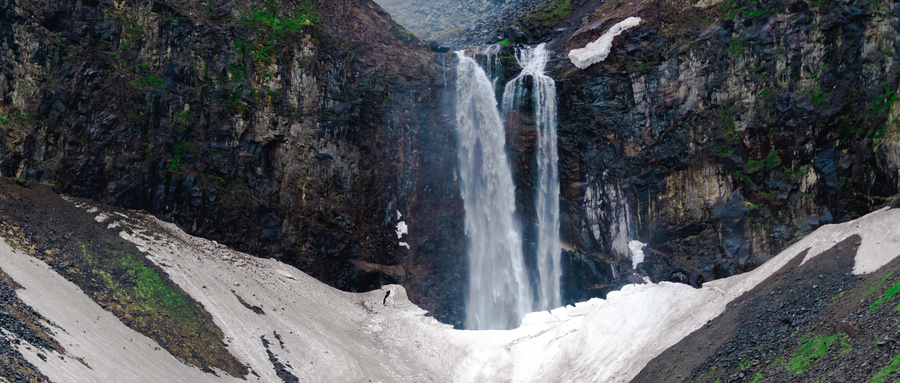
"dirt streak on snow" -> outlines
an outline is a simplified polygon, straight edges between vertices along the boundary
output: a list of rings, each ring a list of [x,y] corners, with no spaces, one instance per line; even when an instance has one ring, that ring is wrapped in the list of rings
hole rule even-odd
[[[654,357],[723,312],[727,304],[770,276],[807,248],[808,260],[850,235],[860,234],[863,239],[854,270],[859,273],[874,271],[900,254],[900,210],[883,210],[849,223],[825,226],[750,273],[706,283],[702,289],[671,283],[630,285],[604,299],[596,299],[547,312],[530,313],[519,328],[507,331],[459,331],[424,316],[425,312],[409,302],[402,287],[393,285],[365,294],[344,293],[324,285],[296,269],[274,260],[260,259],[224,248],[213,242],[189,236],[171,225],[141,214],[117,218],[122,237],[137,244],[187,292],[205,306],[224,333],[230,351],[260,376],[248,375],[249,380],[279,381],[260,336],[269,340],[269,350],[288,371],[304,381],[357,382],[457,381],[526,382],[625,382],[630,380]],[[152,381],[161,376],[192,381],[217,381],[230,379],[202,373],[153,348],[152,341],[130,330],[41,263],[1,245],[0,266],[27,289],[19,292],[25,302],[62,328],[55,336],[70,354],[62,359],[50,357],[47,362],[23,351],[40,370],[57,381],[106,381],[106,365],[124,367],[138,377],[146,372],[153,378],[137,378],[132,381]],[[241,304],[237,295],[249,305],[263,308],[260,315]],[[82,356],[93,371],[72,360],[73,356]]]

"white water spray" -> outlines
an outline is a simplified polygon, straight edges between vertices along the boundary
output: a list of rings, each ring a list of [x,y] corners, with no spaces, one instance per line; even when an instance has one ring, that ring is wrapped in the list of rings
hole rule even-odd
[[[524,263],[520,231],[515,218],[515,192],[511,169],[506,153],[505,131],[498,111],[494,88],[484,71],[475,61],[458,50],[456,114],[459,143],[459,158],[461,194],[464,201],[466,234],[469,239],[469,296],[466,305],[466,328],[476,330],[513,328],[518,326],[525,314],[531,311],[532,299]]]
[[[507,112],[512,111],[527,90],[525,86],[525,78],[531,77],[533,82],[533,93],[537,138],[538,189],[536,193],[536,212],[538,220],[538,236],[537,263],[540,280],[537,310],[548,310],[561,306],[561,267],[560,263],[561,253],[559,234],[560,223],[559,216],[559,190],[558,167],[556,92],[554,80],[543,73],[551,53],[546,50],[544,43],[534,47],[529,47],[517,51],[516,58],[522,69],[519,75],[506,84],[503,99],[503,109]]]

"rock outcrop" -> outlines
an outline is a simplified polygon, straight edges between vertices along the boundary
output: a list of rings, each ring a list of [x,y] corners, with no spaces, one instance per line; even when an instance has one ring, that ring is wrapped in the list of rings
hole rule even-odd
[[[737,0],[699,3],[590,1],[574,10],[555,32],[523,25],[532,38],[550,39],[557,55],[554,73],[559,89],[561,174],[563,195],[563,238],[580,251],[609,260],[613,277],[620,275],[631,255],[626,243],[634,239],[648,243],[645,260],[636,269],[652,279],[697,283],[753,269],[802,234],[821,225],[855,218],[897,198],[900,182],[896,152],[900,139],[899,66],[900,6],[895,2],[835,2],[797,1],[755,2]],[[596,39],[617,22],[631,16],[643,17],[642,24],[617,36],[609,59],[582,70],[574,67],[565,54]]]
[[[453,177],[455,137],[443,110],[445,99],[442,64],[429,48],[392,21],[381,8],[369,0],[260,2],[206,1],[136,1],[23,2],[8,0],[0,1],[0,174],[53,184],[58,191],[132,209],[144,209],[193,233],[257,255],[277,257],[334,286],[351,291],[374,289],[386,283],[406,283],[412,299],[443,318],[462,318],[452,307],[461,301],[459,265],[462,259],[461,203]],[[410,232],[398,240],[395,228],[401,219]]]

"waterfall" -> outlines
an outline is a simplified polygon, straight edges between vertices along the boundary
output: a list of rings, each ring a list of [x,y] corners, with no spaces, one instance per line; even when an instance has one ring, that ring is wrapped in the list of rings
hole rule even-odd
[[[506,84],[503,96],[503,111],[512,111],[527,91],[524,80],[528,77],[532,78],[535,118],[537,133],[537,143],[538,187],[535,200],[538,224],[537,261],[540,283],[538,290],[538,310],[547,310],[561,306],[561,269],[560,262],[561,254],[559,234],[560,225],[559,216],[559,193],[556,106],[556,90],[554,80],[543,73],[550,55],[543,43],[535,47],[529,47],[517,51],[516,58],[522,69],[519,75]]]
[[[515,192],[511,168],[506,153],[505,131],[497,107],[497,102],[492,83],[477,62],[458,51],[456,102],[456,114],[459,143],[458,155],[460,172],[460,185],[465,211],[465,230],[468,238],[469,268],[469,290],[466,305],[466,327],[473,330],[494,329],[510,329],[518,326],[525,314],[532,310],[532,298],[524,263],[520,230],[515,217]]]
[[[498,81],[503,70],[501,61],[499,57],[500,52],[503,46],[499,44],[489,44],[491,45],[480,46],[475,49],[473,57],[480,57],[481,61],[481,66],[485,71],[492,84],[496,87]]]

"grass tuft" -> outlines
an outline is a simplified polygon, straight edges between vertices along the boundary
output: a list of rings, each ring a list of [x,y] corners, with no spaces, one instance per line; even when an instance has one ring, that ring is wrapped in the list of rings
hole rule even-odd
[[[839,342],[841,346],[841,354],[848,352],[851,347],[847,341],[849,337],[846,333],[832,336],[816,335],[808,339],[805,336],[800,342],[805,342],[797,352],[795,356],[788,360],[786,369],[793,374],[799,374],[806,370],[808,367],[817,363],[829,352],[836,342]]]

